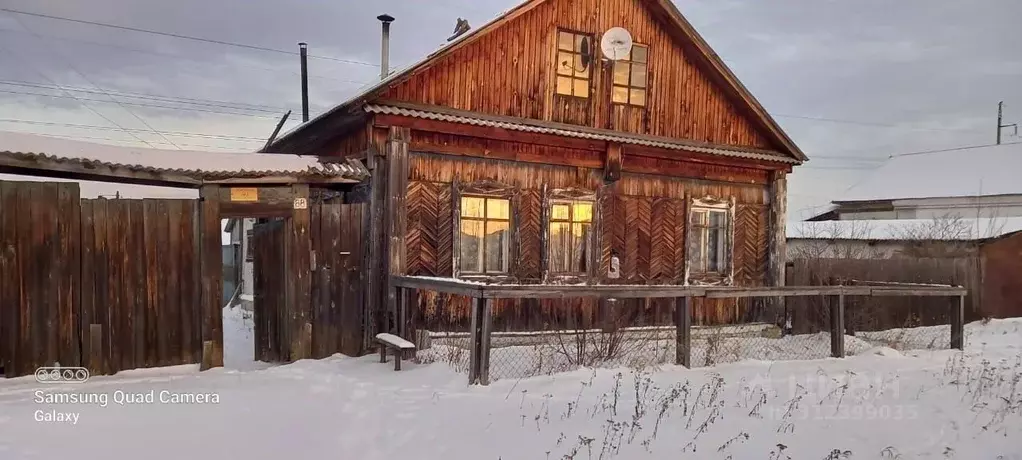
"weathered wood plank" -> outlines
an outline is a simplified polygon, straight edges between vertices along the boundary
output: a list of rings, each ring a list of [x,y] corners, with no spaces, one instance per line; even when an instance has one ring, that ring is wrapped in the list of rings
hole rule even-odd
[[[154,310],[158,306],[161,286],[161,265],[159,257],[159,248],[160,244],[159,233],[162,224],[159,212],[157,200],[143,200],[143,223],[146,271],[146,301],[136,320],[134,336],[140,347],[137,351],[139,359],[137,366],[151,367],[156,365],[153,357],[155,346],[153,339],[155,333],[157,316]]]
[[[163,362],[167,365],[182,364],[179,360],[182,353],[181,346],[181,326],[182,310],[187,307],[183,304],[181,295],[182,275],[186,274],[186,267],[180,264],[183,247],[181,236],[182,217],[184,201],[180,200],[167,200],[167,233],[165,242],[167,251],[164,261],[164,277],[166,284],[165,308],[161,313],[162,320],[160,333],[164,340],[164,349]]]
[[[305,209],[294,209],[291,218],[288,222],[288,231],[286,237],[286,254],[288,258],[287,268],[289,272],[287,278],[291,280],[288,301],[285,305],[291,310],[291,360],[305,359],[310,357],[312,344],[305,341],[306,337],[303,332],[307,325],[312,319],[310,289],[311,285],[310,233],[311,217],[310,211],[307,206]],[[310,196],[308,186],[293,186],[293,191],[297,198]]]
[[[129,349],[125,350],[125,354],[130,354],[133,368],[143,367],[145,362],[145,338],[146,308],[148,301],[148,249],[146,245],[145,212],[145,202],[141,200],[131,200],[128,205],[129,209],[128,231],[131,260],[130,264],[133,294],[132,316],[129,329],[124,332],[128,335],[127,339],[132,345]],[[186,282],[178,289],[187,290],[190,284]]]
[[[411,135],[409,129],[392,127],[389,132],[386,146],[387,150],[387,196],[386,222],[388,245],[388,257],[386,265],[386,272],[391,275],[404,274],[406,269],[407,255],[405,241],[405,236],[407,232],[407,209],[405,197],[408,191],[409,168],[408,151],[408,144]],[[400,317],[396,300],[394,287],[388,283],[386,287],[387,310],[394,320],[392,333],[397,331],[405,319]]]
[[[17,223],[20,210],[15,182],[0,181],[0,267],[5,275],[0,278],[0,364],[4,369],[5,376],[9,378],[17,376],[21,361],[19,341],[20,315],[20,279],[23,275],[18,262]]]
[[[200,189],[201,208],[200,235],[201,240],[200,267],[202,278],[202,328],[203,352],[212,354],[203,358],[203,362],[212,367],[223,367],[223,343],[222,314],[220,302],[222,293],[221,231],[219,209],[219,203],[216,199],[218,191],[217,186],[207,185]],[[211,343],[208,347],[205,342]]]

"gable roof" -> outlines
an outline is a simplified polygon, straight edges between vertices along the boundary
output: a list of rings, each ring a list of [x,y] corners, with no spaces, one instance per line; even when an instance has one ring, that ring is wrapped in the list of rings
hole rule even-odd
[[[776,144],[783,147],[785,152],[800,162],[808,160],[806,156],[700,35],[670,0],[639,0],[680,34],[681,41],[694,47],[696,59],[710,75],[720,81],[722,88],[731,92],[730,96],[748,109],[752,120],[762,126]],[[507,11],[480,27],[469,31],[419,61],[363,90],[348,100],[285,133],[271,144],[270,149],[276,148],[325,120],[353,114],[366,103],[371,102],[391,87],[407,80],[456,50],[477,40],[483,36],[549,0],[525,0],[524,2]]]
[[[965,197],[1022,194],[1022,180],[1019,175],[1022,170],[1022,143],[948,149],[943,151],[899,155],[891,158],[872,173],[864,180],[850,188],[836,203],[946,197]]]

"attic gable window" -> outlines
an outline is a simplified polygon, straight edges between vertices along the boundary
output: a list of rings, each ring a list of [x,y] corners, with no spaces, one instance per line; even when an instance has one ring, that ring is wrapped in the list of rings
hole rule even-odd
[[[614,61],[613,74],[613,102],[617,104],[625,104],[639,106],[646,106],[648,55],[648,46],[635,44],[629,54],[625,59]]]
[[[556,84],[556,94],[584,98],[588,98],[590,94],[591,66],[591,54],[592,40],[589,35],[576,33],[558,29],[557,37]]]

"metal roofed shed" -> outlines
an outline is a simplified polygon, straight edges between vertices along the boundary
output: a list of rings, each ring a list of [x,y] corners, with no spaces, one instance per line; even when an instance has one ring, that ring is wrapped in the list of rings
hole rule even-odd
[[[88,180],[101,180],[148,185],[164,185],[195,188],[205,184],[279,184],[302,183],[334,184],[357,183],[368,177],[368,171],[358,160],[321,161],[318,157],[244,152],[217,152],[153,149],[106,145],[18,133],[0,132],[0,172]]]
[[[974,241],[1004,236],[1022,231],[1022,217],[1004,217],[1006,218],[920,219],[809,221],[788,224],[786,232],[789,239],[850,240],[875,241]]]
[[[872,173],[867,178],[850,189],[835,202],[839,203],[941,197],[963,197],[1022,194],[1022,180],[1018,177],[1022,167],[1022,143],[1015,143],[971,148],[951,149],[944,151],[894,156]]]

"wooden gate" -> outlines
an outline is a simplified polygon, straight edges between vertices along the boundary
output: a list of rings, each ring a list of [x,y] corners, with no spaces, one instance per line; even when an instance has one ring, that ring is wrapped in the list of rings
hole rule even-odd
[[[121,370],[198,363],[201,357],[201,295],[198,265],[198,202],[194,200],[147,199],[143,200],[81,199],[82,281],[81,326],[85,364],[96,371],[111,374]]]
[[[344,204],[333,200],[314,206],[311,211],[311,239],[313,251],[312,306],[312,358],[323,358],[339,352],[351,356],[357,356],[364,351],[363,334],[366,318],[364,311],[365,280],[363,276],[363,253],[362,228],[366,204]]]
[[[363,335],[365,319],[362,230],[365,204],[345,204],[338,201],[310,205],[310,226],[311,252],[308,265],[295,263],[296,257],[287,246],[288,232],[295,231],[293,224],[288,218],[255,225],[253,233],[255,321],[256,359],[269,362],[287,362],[299,357],[322,358],[338,353],[356,356],[365,351]],[[294,282],[301,270],[311,270],[311,292],[306,297],[295,291]]]
[[[79,188],[73,183],[0,182],[0,364],[7,377],[33,374],[38,367],[59,363],[64,366],[78,366],[81,362],[78,318],[80,302],[80,287]]]
[[[253,252],[254,331],[255,360],[267,362],[284,362],[289,360],[290,348],[287,289],[288,279],[288,266],[285,247],[285,220],[274,220],[269,222],[256,224],[253,229],[253,234],[250,245]]]

